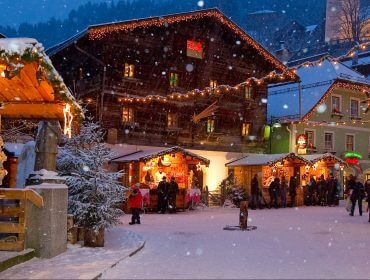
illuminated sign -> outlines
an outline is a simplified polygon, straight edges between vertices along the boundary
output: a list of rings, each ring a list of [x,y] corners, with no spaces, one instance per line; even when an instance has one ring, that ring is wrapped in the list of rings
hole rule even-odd
[[[201,59],[203,59],[204,55],[204,48],[202,42],[193,41],[191,40],[187,40],[187,56],[190,57]]]
[[[348,164],[357,165],[359,163],[359,159],[357,158],[345,158],[345,160]]]
[[[362,155],[356,152],[345,152],[344,155],[345,160],[347,158],[351,158],[362,159]]]
[[[363,158],[362,155],[356,152],[350,151],[352,152],[346,152],[344,153],[344,157],[345,161],[349,164],[355,165],[359,164],[359,160]]]

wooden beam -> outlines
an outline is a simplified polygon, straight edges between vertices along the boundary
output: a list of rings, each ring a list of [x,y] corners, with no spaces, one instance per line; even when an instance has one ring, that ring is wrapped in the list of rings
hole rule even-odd
[[[60,103],[43,103],[5,103],[4,109],[0,109],[0,114],[5,118],[18,118],[39,119],[56,119],[63,120],[64,116],[63,112],[64,104]]]

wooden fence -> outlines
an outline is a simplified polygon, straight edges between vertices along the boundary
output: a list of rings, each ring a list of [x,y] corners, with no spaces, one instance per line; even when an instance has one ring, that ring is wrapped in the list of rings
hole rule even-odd
[[[22,251],[25,247],[25,239],[27,216],[27,212],[26,201],[29,201],[38,207],[43,207],[43,198],[33,190],[27,189],[0,189],[0,251]]]

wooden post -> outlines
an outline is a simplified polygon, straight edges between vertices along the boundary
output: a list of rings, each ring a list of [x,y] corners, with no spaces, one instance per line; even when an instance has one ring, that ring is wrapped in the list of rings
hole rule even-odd
[[[36,141],[35,149],[36,155],[35,166],[34,170],[38,171],[42,169],[45,169],[49,171],[56,171],[56,156],[58,152],[58,146],[59,140],[61,136],[61,129],[58,121],[40,121],[37,134]]]
[[[248,213],[248,201],[241,201],[240,204],[239,224],[239,225],[242,230],[246,230],[247,229]]]

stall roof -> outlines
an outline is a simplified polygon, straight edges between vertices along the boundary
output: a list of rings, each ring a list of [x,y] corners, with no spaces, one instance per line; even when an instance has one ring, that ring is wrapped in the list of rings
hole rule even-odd
[[[167,148],[153,148],[146,150],[140,150],[126,154],[120,155],[120,156],[113,159],[112,158],[112,162],[122,163],[137,162],[144,162],[150,160],[150,159],[173,153],[180,152],[185,155],[187,155],[197,159],[203,163],[209,166],[210,160],[208,160],[208,159],[198,155],[180,147],[176,146],[175,147]]]
[[[64,109],[67,103],[70,105],[73,112],[82,116],[82,112],[80,107],[47,56],[42,45],[37,40],[30,38],[4,38],[0,40],[0,100],[1,104],[0,113],[3,117],[15,118],[58,119],[62,120],[64,117]]]
[[[319,161],[324,160],[332,160],[335,162],[341,163],[342,164],[347,165],[347,163],[345,161],[338,157],[332,154],[328,153],[323,153],[325,154],[318,154],[302,155],[302,157],[309,161],[313,164],[314,164]]]
[[[287,153],[283,154],[257,154],[249,155],[226,164],[227,167],[240,166],[250,166],[255,165],[259,166],[266,165],[271,165],[280,161],[286,160],[288,158],[296,159],[297,160],[304,164],[310,164],[310,162],[302,157],[297,155],[293,153]]]

